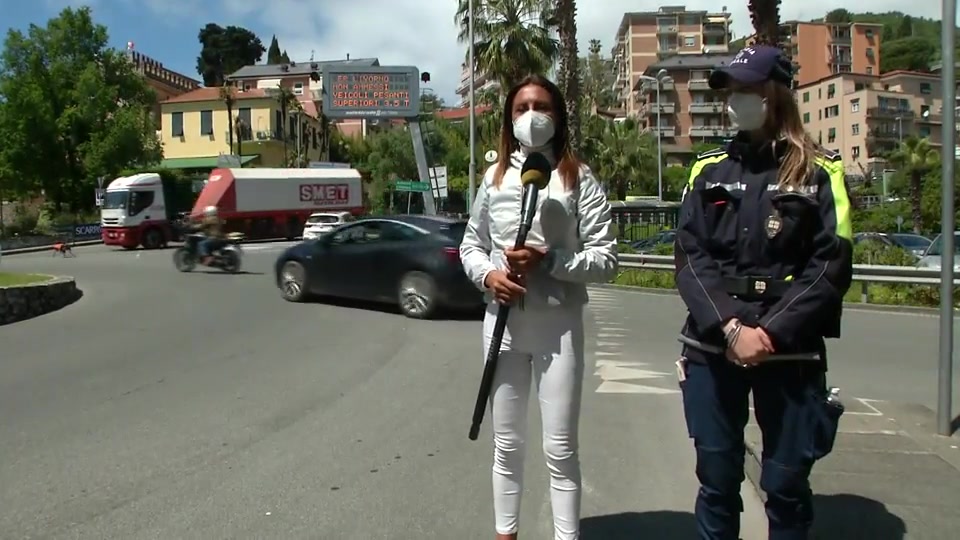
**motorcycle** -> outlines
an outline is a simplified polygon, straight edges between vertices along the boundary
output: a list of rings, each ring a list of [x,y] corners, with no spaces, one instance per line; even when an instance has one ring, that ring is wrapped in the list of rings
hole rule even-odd
[[[213,258],[207,266],[214,268],[218,268],[230,273],[237,273],[241,269],[242,251],[240,244],[243,240],[243,235],[239,233],[230,233],[225,240],[226,244],[210,254]],[[173,255],[175,267],[182,272],[191,272],[200,262],[199,243],[207,237],[201,234],[187,234],[185,238],[184,245],[176,249]]]

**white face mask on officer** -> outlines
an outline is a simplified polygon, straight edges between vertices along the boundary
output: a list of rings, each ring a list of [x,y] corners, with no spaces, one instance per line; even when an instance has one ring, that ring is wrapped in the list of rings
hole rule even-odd
[[[538,148],[546,145],[551,141],[555,133],[555,127],[551,117],[543,113],[533,110],[529,110],[517,118],[513,123],[513,133],[515,137],[521,145],[527,148]]]
[[[761,96],[755,94],[739,93],[731,93],[728,99],[727,108],[730,119],[740,130],[747,131],[752,131],[757,130],[763,127],[766,121],[767,111],[767,100]]]

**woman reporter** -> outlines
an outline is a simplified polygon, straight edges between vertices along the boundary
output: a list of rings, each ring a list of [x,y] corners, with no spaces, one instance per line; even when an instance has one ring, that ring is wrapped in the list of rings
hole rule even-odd
[[[792,89],[793,65],[777,48],[760,45],[743,49],[729,65],[712,72],[709,85],[715,90],[729,92],[728,112],[740,131],[726,147],[698,156],[684,195],[675,246],[677,287],[689,313],[680,338],[685,345],[679,365],[685,415],[697,456],[696,472],[701,485],[695,509],[699,538],[706,540],[738,539],[742,502],[739,489],[744,477],[744,431],[748,418],[748,396],[752,392],[756,419],[763,434],[760,487],[765,491],[770,540],[807,539],[813,517],[812,494],[808,478],[815,461],[831,451],[841,410],[828,398],[825,383],[826,361],[824,338],[839,338],[842,301],[852,279],[852,231],[849,201],[840,156],[818,146],[804,130]]]
[[[588,298],[585,283],[610,281],[616,274],[617,259],[615,231],[606,195],[588,167],[580,162],[570,146],[568,120],[561,92],[553,82],[535,74],[524,79],[508,91],[505,102],[498,160],[483,176],[460,249],[461,260],[470,279],[487,294],[489,304],[483,326],[484,359],[488,349],[497,315],[497,304],[520,304],[510,313],[491,394],[491,420],[494,442],[493,481],[496,539],[503,540],[517,538],[527,428],[526,423],[531,382],[536,386],[543,427],[543,448],[549,471],[555,536],[556,540],[578,539],[581,492],[581,479],[578,452],[578,431],[584,367],[584,333],[583,310]],[[539,192],[538,210],[524,248],[512,250],[519,226],[522,195],[520,169],[530,153],[542,153],[553,166],[549,185]]]

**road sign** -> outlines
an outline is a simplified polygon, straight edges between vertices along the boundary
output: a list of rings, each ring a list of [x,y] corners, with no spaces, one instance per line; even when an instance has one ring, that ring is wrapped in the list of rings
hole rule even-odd
[[[97,207],[101,207],[103,205],[104,191],[102,188],[99,188],[95,190],[95,204]]]
[[[356,66],[328,66],[324,67],[322,77],[324,90],[323,95],[323,111],[326,116],[333,119],[352,118],[374,119],[379,118],[418,118],[420,109],[419,72],[417,68],[410,66],[368,67]]]
[[[447,166],[430,167],[430,174],[433,180],[434,189],[437,197],[444,198],[448,197],[448,185]]]
[[[901,227],[904,222],[904,218],[902,216],[898,215],[895,220],[897,225]]]
[[[425,182],[407,181],[399,180],[395,182],[395,188],[397,191],[416,192],[430,192],[430,184]]]

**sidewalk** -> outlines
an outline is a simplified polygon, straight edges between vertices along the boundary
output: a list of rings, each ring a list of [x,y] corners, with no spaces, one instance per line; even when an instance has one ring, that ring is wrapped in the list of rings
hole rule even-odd
[[[846,409],[834,451],[815,466],[812,478],[813,489],[816,496],[816,520],[813,538],[837,540],[949,540],[960,538],[960,437],[944,438],[935,435],[935,416],[927,407],[864,400],[842,396]],[[761,442],[759,428],[752,422],[747,429],[747,474],[750,481],[759,488]]]

